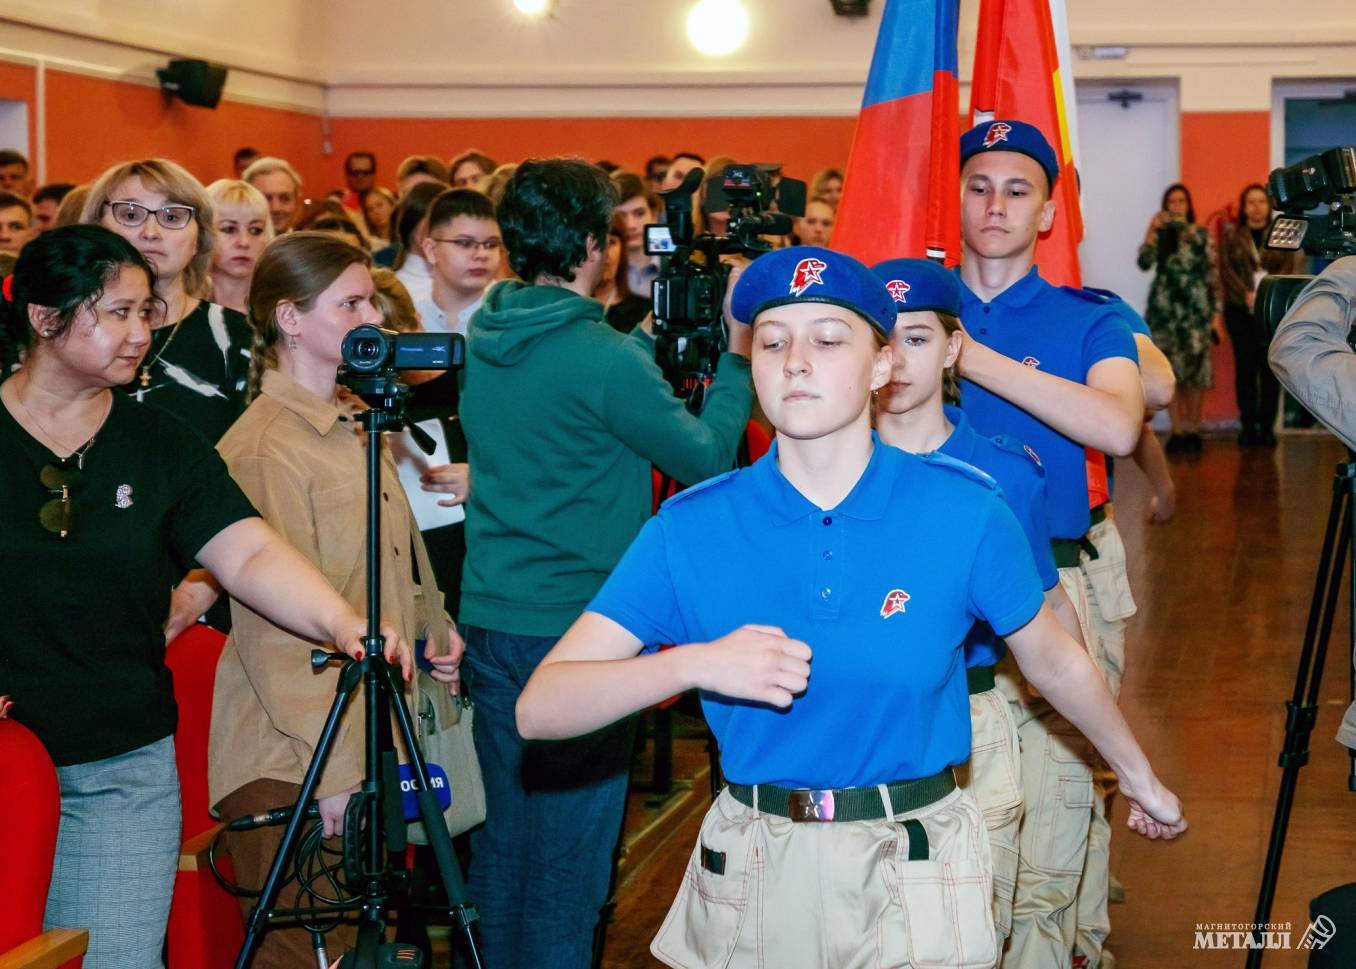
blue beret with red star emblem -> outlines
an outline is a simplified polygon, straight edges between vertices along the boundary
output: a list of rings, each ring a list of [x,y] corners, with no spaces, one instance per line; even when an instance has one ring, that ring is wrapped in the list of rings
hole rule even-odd
[[[872,267],[872,271],[884,282],[900,313],[927,311],[945,313],[957,318],[961,315],[961,290],[959,281],[955,274],[933,260],[917,258],[901,258],[882,262]]]
[[[758,257],[740,276],[733,293],[732,310],[736,319],[752,324],[760,313],[773,307],[802,302],[815,302],[839,305],[854,311],[887,337],[894,325],[897,313],[896,304],[882,281],[866,266],[850,256],[821,247],[796,246],[773,251]]]
[[[962,135],[960,141],[960,160],[962,167],[968,159],[981,152],[996,151],[1008,151],[1023,154],[1035,160],[1042,168],[1047,176],[1049,186],[1052,190],[1059,173],[1059,164],[1056,152],[1039,129],[1030,123],[1014,120],[993,120],[975,126]]]

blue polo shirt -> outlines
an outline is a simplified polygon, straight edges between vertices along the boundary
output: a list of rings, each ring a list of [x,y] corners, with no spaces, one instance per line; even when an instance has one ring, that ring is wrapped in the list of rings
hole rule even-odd
[[[1032,368],[1084,384],[1089,370],[1101,360],[1122,356],[1138,363],[1133,336],[1121,313],[1106,298],[1081,290],[1051,286],[1032,268],[1027,275],[986,304],[962,283],[962,318],[969,335],[981,343]],[[1085,448],[1025,411],[969,381],[962,381],[961,405],[981,435],[1004,434],[1035,449],[1046,469],[1052,537],[1075,540],[1085,534],[1090,524]]]
[[[969,757],[970,721],[962,643],[975,621],[986,620],[1002,634],[1019,629],[1033,618],[1044,600],[1027,540],[991,478],[943,455],[911,456],[876,439],[871,461],[849,495],[835,509],[823,510],[799,493],[779,471],[777,444],[754,465],[696,486],[668,501],[643,529],[588,608],[622,625],[647,647],[713,641],[746,624],[776,625],[814,650],[809,687],[786,711],[703,692],[703,709],[720,746],[723,769],[731,781],[817,789],[862,786],[928,776]]]
[[[1116,311],[1135,335],[1141,334],[1152,341],[1152,334],[1144,318],[1132,307],[1113,291],[1085,286],[1084,291],[1107,299],[1111,308]],[[1115,459],[1109,455],[1104,455],[1107,477],[1108,491],[1114,498],[1115,472]]]
[[[1034,451],[1003,436],[991,438],[978,435],[961,409],[947,405],[943,409],[954,430],[937,452],[976,467],[994,479],[1027,538],[1042,588],[1048,590],[1057,585],[1059,580],[1051,546],[1044,469]],[[996,665],[1007,649],[988,624],[980,622],[972,629],[965,642],[966,667]]]

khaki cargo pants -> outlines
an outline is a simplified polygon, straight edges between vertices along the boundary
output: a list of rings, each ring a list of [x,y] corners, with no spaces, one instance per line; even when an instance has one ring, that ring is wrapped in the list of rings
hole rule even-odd
[[[1089,648],[1113,696],[1118,698],[1125,667],[1125,623],[1137,610],[1129,583],[1125,548],[1114,518],[1109,516],[1089,529],[1088,539],[1099,554],[1095,561],[1084,554],[1081,563],[1088,606]],[[1076,943],[1079,951],[1087,957],[1092,968],[1098,966],[1110,926],[1108,902],[1111,827],[1106,816],[1107,799],[1117,789],[1114,774],[1099,765],[1094,776],[1093,816],[1090,825],[1087,859],[1077,902]]]
[[[1019,859],[1010,933],[1003,960],[1006,969],[1066,969],[1075,940],[1076,904],[1087,857],[1090,824],[1093,814],[1093,749],[1083,736],[1028,685],[1010,654],[997,666],[997,687],[1007,697],[1019,737],[1023,808],[1018,839]],[[1059,569],[1061,585],[1074,603],[1086,642],[1092,641],[1088,623],[1089,607],[1082,570],[1075,568]]]
[[[992,893],[987,838],[978,807],[970,796],[959,789],[927,808],[894,816],[893,820],[815,823],[796,822],[759,812],[736,801],[726,789],[707,813],[676,899],[650,949],[657,959],[679,969],[799,969],[876,969],[884,967],[990,969],[998,957],[992,918]],[[926,860],[909,860],[922,847],[917,832],[925,832]]]
[[[1007,698],[997,688],[970,695],[972,746],[970,761],[955,770],[959,784],[974,797],[981,811],[990,845],[994,892],[993,901],[994,920],[1000,948],[1011,931],[1013,902],[1018,868],[1018,840],[1022,806],[1021,769],[1017,730]]]

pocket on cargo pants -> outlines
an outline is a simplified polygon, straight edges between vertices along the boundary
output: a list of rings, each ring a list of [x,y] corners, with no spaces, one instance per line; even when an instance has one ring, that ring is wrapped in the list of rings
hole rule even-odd
[[[740,823],[725,810],[737,802],[725,790],[707,812],[675,900],[651,946],[652,955],[675,969],[723,969],[730,964],[737,947],[756,953],[759,939],[747,937],[741,945],[741,934],[745,934],[745,924],[752,908],[760,904],[762,871],[756,861],[756,838],[752,825]]]
[[[897,824],[900,833],[893,850],[882,856],[880,870],[890,895],[891,904],[879,923],[879,966],[883,969],[990,969],[998,959],[998,946],[993,924],[992,893],[987,840],[977,806],[965,791],[957,791],[936,805],[910,816],[927,832],[928,858],[910,860],[911,840],[906,822]]]
[[[1090,745],[1075,729],[1055,713],[1033,722],[1037,729],[1023,734],[1023,775],[1028,791],[1020,839],[1022,862],[1025,867],[1053,874],[1080,876],[1084,866],[1093,799],[1092,762]]]

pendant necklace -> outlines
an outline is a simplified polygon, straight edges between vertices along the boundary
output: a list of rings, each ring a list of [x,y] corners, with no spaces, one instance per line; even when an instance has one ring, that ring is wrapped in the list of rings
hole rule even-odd
[[[151,380],[151,369],[154,364],[159,361],[174,339],[183,321],[182,317],[174,326],[168,338],[154,357],[145,363],[140,370],[139,381],[140,387],[143,391],[149,387]]]

